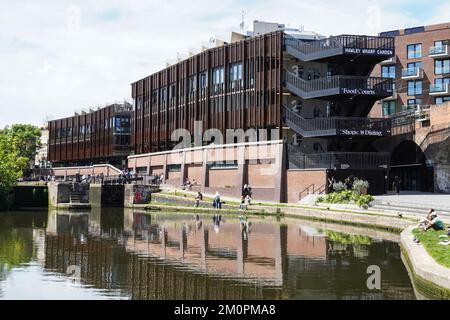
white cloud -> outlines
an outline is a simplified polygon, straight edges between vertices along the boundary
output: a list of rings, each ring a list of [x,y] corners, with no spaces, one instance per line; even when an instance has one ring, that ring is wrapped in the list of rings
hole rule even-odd
[[[431,17],[422,22],[411,13],[399,10],[408,6],[408,1],[369,0],[359,1],[338,0],[334,1],[316,0],[289,1],[285,0],[199,0],[183,1],[179,0],[153,1],[56,1],[46,0],[38,1],[10,1],[0,13],[0,126],[18,122],[41,124],[47,116],[58,117],[67,116],[80,109],[130,97],[130,83],[163,68],[167,59],[175,59],[177,52],[187,53],[190,48],[198,47],[212,36],[224,34],[238,28],[241,18],[241,10],[245,10],[245,18],[247,26],[254,20],[264,20],[285,23],[293,27],[305,26],[306,30],[313,30],[326,35],[343,33],[374,34],[380,31],[427,23],[445,22],[448,4],[436,5]]]

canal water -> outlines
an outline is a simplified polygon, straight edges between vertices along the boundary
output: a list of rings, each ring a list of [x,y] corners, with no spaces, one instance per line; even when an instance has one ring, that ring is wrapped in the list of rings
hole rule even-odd
[[[217,299],[416,299],[412,284],[401,258],[397,235],[369,229],[291,219],[261,218],[217,217],[188,214],[150,213],[112,209],[100,209],[87,212],[18,212],[0,213],[0,299],[190,299],[194,300]],[[370,266],[380,267],[380,289],[368,289],[367,280],[370,275],[367,271]]]

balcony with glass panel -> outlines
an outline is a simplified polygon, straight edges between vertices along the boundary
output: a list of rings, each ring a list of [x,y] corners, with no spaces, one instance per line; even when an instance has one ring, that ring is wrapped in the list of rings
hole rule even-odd
[[[441,83],[439,84],[432,84],[430,85],[429,94],[430,95],[434,96],[447,95],[450,93],[450,83]]]
[[[397,61],[396,56],[392,56],[394,57],[391,57],[387,59],[380,62],[381,65],[385,65],[396,64]]]
[[[422,79],[423,77],[423,69],[419,67],[414,67],[410,68],[403,68],[401,74],[401,78],[410,80],[411,79]]]
[[[450,53],[449,46],[448,44],[445,45],[433,46],[429,48],[429,57],[434,58],[441,58],[450,57]]]

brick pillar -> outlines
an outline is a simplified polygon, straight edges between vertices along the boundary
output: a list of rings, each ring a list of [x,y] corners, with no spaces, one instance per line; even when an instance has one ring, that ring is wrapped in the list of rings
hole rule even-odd
[[[163,169],[163,172],[164,178],[162,183],[165,184],[167,179],[168,171],[168,167],[167,163],[168,161],[167,157],[168,159],[168,154],[165,154]]]
[[[246,165],[245,158],[245,146],[239,146],[238,149],[237,159],[238,163],[238,168],[236,186],[237,191],[238,189],[238,194],[235,196],[241,196],[244,184],[246,179],[245,179],[247,172],[247,170],[248,166]]]
[[[181,161],[181,183],[182,185],[187,178],[187,174],[186,157],[186,151],[184,151],[182,152]]]
[[[148,169],[147,171],[148,175],[151,175],[151,157],[152,156],[148,155]]]
[[[203,153],[202,170],[202,180],[201,182],[202,186],[202,190],[203,194],[205,192],[207,187],[209,187],[208,170],[207,161],[208,163],[208,149],[204,148],[206,149],[203,149]]]
[[[279,143],[277,146],[275,163],[276,167],[275,183],[274,194],[274,202],[282,202],[287,201],[287,196],[285,196],[286,191],[286,187],[284,185],[285,182],[286,168],[285,160],[284,143]]]

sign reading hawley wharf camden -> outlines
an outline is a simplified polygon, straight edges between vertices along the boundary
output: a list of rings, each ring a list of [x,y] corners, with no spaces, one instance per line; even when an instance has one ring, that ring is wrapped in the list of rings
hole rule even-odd
[[[393,56],[394,54],[394,50],[390,49],[383,49],[363,48],[354,48],[344,47],[344,53],[351,54],[363,54],[367,55],[386,56]]]

